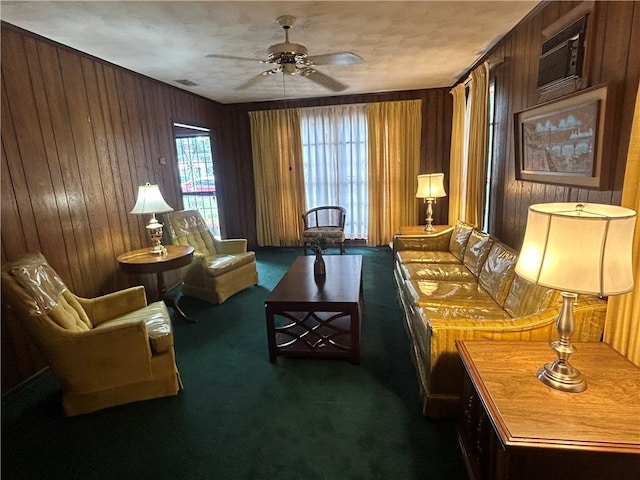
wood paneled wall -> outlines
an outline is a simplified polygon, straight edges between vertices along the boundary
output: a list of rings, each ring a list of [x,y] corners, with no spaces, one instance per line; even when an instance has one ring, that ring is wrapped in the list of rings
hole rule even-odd
[[[158,184],[167,202],[176,208],[181,206],[171,122],[178,120],[215,128],[221,105],[98,60],[2,24],[2,141],[1,202],[2,264],[10,261],[29,251],[41,251],[74,293],[89,297],[111,292],[135,284],[144,284],[152,297],[155,293],[155,277],[146,275],[136,278],[119,272],[116,259],[120,253],[149,245],[144,226],[149,218],[128,214],[135,202],[138,186],[148,181]],[[2,392],[37,371],[44,363],[31,344],[2,321]]]
[[[367,103],[418,99],[422,99],[422,137],[420,173],[445,172],[445,182],[448,179],[452,107],[452,99],[448,88],[431,89],[374,94],[353,95],[297,100],[224,105],[227,110],[222,131],[220,148],[221,157],[234,160],[223,163],[225,185],[234,185],[233,191],[224,190],[221,194],[226,205],[230,202],[241,207],[231,213],[227,208],[226,225],[228,236],[246,235],[250,244],[256,245],[255,214],[255,196],[253,176],[248,174],[253,171],[252,158],[250,125],[248,112],[259,110]],[[442,224],[447,222],[448,212],[448,203],[446,197],[434,205],[434,223]],[[426,208],[422,205],[415,223],[423,223],[426,216]]]
[[[537,14],[510,33],[489,56],[505,60],[493,69],[492,76],[496,83],[496,119],[494,149],[495,165],[492,182],[492,233],[516,249],[520,249],[525,230],[528,206],[535,203],[576,201],[619,205],[630,134],[633,111],[640,73],[640,56],[637,51],[640,40],[640,2],[550,2]],[[614,122],[611,149],[605,155],[610,168],[612,182],[610,189],[604,191],[519,181],[515,177],[514,112],[515,113],[577,90],[606,83],[615,90],[615,114],[611,117]],[[544,94],[537,92],[538,59],[544,38],[543,31],[571,16],[573,8],[590,10],[590,21],[587,33],[586,71],[583,80]]]

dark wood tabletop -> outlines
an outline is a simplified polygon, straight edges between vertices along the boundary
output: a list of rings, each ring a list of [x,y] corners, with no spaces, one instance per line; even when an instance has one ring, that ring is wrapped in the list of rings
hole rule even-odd
[[[300,256],[294,262],[266,300],[266,304],[277,303],[292,303],[296,304],[313,303],[349,303],[358,302],[360,297],[362,261],[362,255],[325,255],[326,273],[325,277],[315,277],[313,273],[313,266],[316,256]]]

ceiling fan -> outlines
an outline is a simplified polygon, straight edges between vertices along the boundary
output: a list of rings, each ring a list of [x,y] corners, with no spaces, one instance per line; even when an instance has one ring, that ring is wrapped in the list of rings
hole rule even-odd
[[[263,60],[228,55],[210,54],[206,57],[236,60],[257,61],[261,63],[275,65],[272,69],[262,72],[236,88],[238,90],[249,88],[268,76],[280,73],[287,75],[299,75],[335,92],[340,92],[345,90],[348,86],[335,79],[324,74],[313,67],[320,65],[346,65],[359,64],[364,61],[359,55],[349,52],[339,52],[312,56],[308,56],[308,51],[306,47],[300,44],[289,42],[289,32],[296,20],[296,16],[284,15],[277,18],[276,22],[285,30],[285,42],[269,46],[267,53],[267,58]]]

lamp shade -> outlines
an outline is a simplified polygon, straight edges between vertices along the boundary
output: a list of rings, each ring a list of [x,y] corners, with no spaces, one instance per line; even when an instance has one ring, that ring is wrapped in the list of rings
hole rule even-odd
[[[444,179],[444,173],[435,173],[429,174],[418,175],[418,185],[416,193],[416,198],[437,198],[446,196],[446,194],[443,183]]]
[[[515,270],[517,274],[534,283],[567,292],[593,294],[602,296],[623,294],[633,289],[632,254],[632,242],[637,212],[618,206],[598,204],[549,203],[532,205],[529,209],[524,241]]]
[[[158,185],[152,185],[147,182],[144,186],[139,186],[137,199],[135,204],[130,213],[133,214],[150,214],[170,212],[174,209],[168,205],[163,198],[159,189]]]

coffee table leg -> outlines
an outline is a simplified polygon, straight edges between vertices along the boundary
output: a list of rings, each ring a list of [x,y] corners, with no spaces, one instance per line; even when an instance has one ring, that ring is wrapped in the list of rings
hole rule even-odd
[[[268,340],[269,357],[269,361],[273,364],[276,360],[277,352],[276,353],[275,323],[274,314],[268,306],[266,308],[267,336]]]

